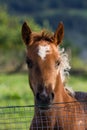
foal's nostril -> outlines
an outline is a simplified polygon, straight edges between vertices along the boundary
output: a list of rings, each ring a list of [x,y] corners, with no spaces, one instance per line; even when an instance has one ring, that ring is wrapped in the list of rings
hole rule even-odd
[[[36,95],[36,99],[39,100],[40,100],[40,96],[39,95],[41,94],[37,93]]]
[[[50,100],[52,101],[54,98],[54,93],[52,92],[51,94],[50,92],[49,99]]]
[[[52,99],[53,101],[54,98],[54,93],[53,92],[51,93]]]

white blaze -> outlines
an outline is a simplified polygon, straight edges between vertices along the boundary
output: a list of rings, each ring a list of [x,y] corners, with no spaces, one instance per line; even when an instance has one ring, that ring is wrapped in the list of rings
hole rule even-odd
[[[38,54],[41,58],[43,61],[45,59],[46,55],[50,53],[50,46],[48,45],[43,46],[39,45],[38,52]]]

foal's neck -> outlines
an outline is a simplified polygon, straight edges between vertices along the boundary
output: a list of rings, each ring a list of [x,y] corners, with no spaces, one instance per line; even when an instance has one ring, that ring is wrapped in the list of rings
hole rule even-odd
[[[57,78],[55,90],[55,96],[54,103],[59,103],[66,102],[67,101],[68,102],[76,100],[71,96],[69,95],[65,89],[64,83],[62,82],[60,74],[59,74]]]

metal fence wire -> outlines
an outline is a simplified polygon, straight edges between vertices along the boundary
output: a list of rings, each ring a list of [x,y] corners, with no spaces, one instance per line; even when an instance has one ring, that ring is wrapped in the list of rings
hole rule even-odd
[[[30,105],[32,106],[12,106],[4,107],[0,107],[0,130],[28,130],[30,129],[30,125],[32,121],[34,114],[34,110],[36,106]],[[61,104],[57,104],[57,107],[53,106],[52,107],[51,109],[45,110],[44,110],[39,109],[40,114],[41,114],[41,116],[43,111],[49,112],[49,116],[48,118],[52,118],[50,119],[54,120],[54,117],[51,116],[50,113],[54,111],[57,112],[59,112],[59,114],[62,110],[67,113],[66,115],[68,116],[63,115],[65,116],[62,116],[62,121],[65,120],[63,121],[69,122],[69,112],[73,112],[73,107],[69,110],[67,111],[66,107],[61,107],[63,106],[62,102]],[[83,106],[85,112],[85,116],[82,118],[85,118],[86,120],[87,116],[87,101],[82,102],[80,103],[84,105]],[[49,124],[46,129],[47,130],[55,130],[51,128],[50,128]],[[38,124],[37,122],[37,126],[36,128],[32,128],[32,130],[34,129],[35,130],[39,130]],[[40,116],[38,118],[37,116],[36,123],[38,119],[41,120],[42,120],[42,117]],[[44,125],[43,123],[43,127],[40,127],[40,130],[44,130],[43,129],[45,130]],[[61,128],[61,126],[57,126],[59,127],[55,129],[57,130],[61,130],[58,128]],[[69,128],[73,126],[69,126],[68,129],[66,130],[71,130],[71,128]],[[79,107],[77,113],[81,112],[80,111],[80,108]],[[56,121],[58,117],[56,115],[55,119],[56,117]],[[72,106],[76,104],[74,102]],[[47,118],[46,122],[49,120]],[[67,106],[67,102],[66,105],[64,106]],[[72,125],[74,125],[73,122]],[[80,118],[79,116],[78,118]],[[69,123],[67,124],[69,125]],[[87,130],[86,128],[85,130]]]
[[[6,107],[0,107],[0,130],[29,130],[29,126],[31,122],[33,115],[34,111],[34,107],[32,106],[10,106]]]

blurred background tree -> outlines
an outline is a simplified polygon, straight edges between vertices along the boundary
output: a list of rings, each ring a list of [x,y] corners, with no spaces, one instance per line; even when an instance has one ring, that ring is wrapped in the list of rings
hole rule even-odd
[[[0,61],[3,66],[2,62],[3,63],[9,63],[9,61],[13,63],[14,56],[15,58],[16,56],[15,62],[16,64],[21,62],[19,61],[22,60],[22,56],[24,55],[22,52],[24,49],[22,42],[21,33],[21,27],[24,21],[26,20],[29,24],[32,29],[38,31],[42,29],[43,28],[47,28],[52,31],[54,31],[60,21],[63,21],[65,29],[65,36],[63,42],[64,44],[62,45],[66,48],[70,48],[71,50],[71,54],[73,58],[72,57],[71,64],[72,64],[74,68],[80,68],[87,70],[87,69],[86,65],[84,68],[84,66],[87,62],[87,43],[86,45],[87,37],[87,30],[86,26],[87,22],[87,1],[85,0],[84,1],[80,0],[75,0],[71,1],[67,0],[60,1],[62,0],[53,0],[55,1],[50,0],[46,1],[46,0],[43,1],[37,0],[33,2],[32,0],[24,0],[26,1],[20,0],[4,0],[0,0],[0,49],[1,57]],[[4,51],[4,57],[2,52],[2,51]],[[10,61],[9,58],[8,58],[10,55]]]
[[[21,27],[24,21],[26,20],[29,24],[31,28],[35,31],[37,31],[41,30],[41,27],[37,24],[35,22],[33,18],[26,18],[24,15],[23,17],[12,15],[8,13],[7,8],[3,7],[4,8],[0,7],[0,66],[1,64],[0,68],[1,72],[8,70],[7,71],[12,69],[12,71],[14,67],[16,70],[16,71],[21,68],[21,67],[24,62],[24,58],[25,54],[24,47],[22,43],[21,31]]]

